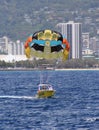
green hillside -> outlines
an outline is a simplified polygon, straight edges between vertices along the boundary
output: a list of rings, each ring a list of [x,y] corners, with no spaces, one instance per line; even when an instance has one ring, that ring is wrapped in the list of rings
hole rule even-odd
[[[74,20],[74,21],[78,18],[78,22],[82,22],[83,23],[84,18],[87,17],[91,17],[93,23],[95,23],[95,27],[95,29],[98,25],[99,24],[94,22],[96,21],[95,20],[98,16],[96,8],[97,9],[99,5],[99,0],[57,0],[1,0],[0,3],[0,37],[5,36],[5,35],[14,40],[20,39],[21,40],[25,40],[26,37],[31,33],[33,33],[38,30],[48,28],[52,29],[56,29],[56,27],[55,25],[60,22],[66,22],[70,20]],[[83,30],[88,31],[90,31],[89,28],[83,27]],[[95,32],[94,28],[92,30],[91,28],[93,34]],[[79,18],[79,17],[81,17],[81,21]],[[90,10],[92,11],[87,11]]]

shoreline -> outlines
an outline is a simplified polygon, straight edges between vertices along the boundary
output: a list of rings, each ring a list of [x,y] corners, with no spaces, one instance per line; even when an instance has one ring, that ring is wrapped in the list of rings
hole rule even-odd
[[[99,70],[99,68],[69,68],[67,69],[55,69],[57,72],[57,70],[62,71],[66,71],[64,70],[70,71],[81,70],[81,71],[84,70]]]
[[[51,68],[53,69],[46,69],[32,68],[0,68],[0,71],[38,71],[42,70],[55,71],[69,71],[82,70],[80,71],[87,70],[99,70],[99,68],[65,68],[57,69],[59,68],[55,69]]]

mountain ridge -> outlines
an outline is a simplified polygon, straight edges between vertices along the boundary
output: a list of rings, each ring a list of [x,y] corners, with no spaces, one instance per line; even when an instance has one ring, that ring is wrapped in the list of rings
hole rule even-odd
[[[94,10],[96,15],[96,9],[98,9],[99,5],[99,4],[98,0],[70,0],[72,1],[64,0],[45,0],[36,0],[38,1],[30,0],[20,0],[22,1],[16,0],[3,0],[5,1],[0,1],[0,37],[5,36],[5,35],[10,38],[14,40],[20,39],[21,40],[25,40],[26,37],[31,33],[33,33],[38,30],[47,28],[56,29],[55,26],[57,24],[60,22],[66,22],[70,20],[72,20],[76,21],[76,18],[78,18],[78,22],[84,22],[83,21],[84,17],[88,17],[92,18],[92,22],[93,22],[96,24],[93,17],[99,17],[95,15],[93,13]],[[86,30],[86,26],[84,30],[85,31],[91,31],[87,29]],[[79,19],[80,16],[83,19],[80,21]],[[88,12],[88,10],[91,10],[91,12]],[[96,26],[98,26],[97,24]]]

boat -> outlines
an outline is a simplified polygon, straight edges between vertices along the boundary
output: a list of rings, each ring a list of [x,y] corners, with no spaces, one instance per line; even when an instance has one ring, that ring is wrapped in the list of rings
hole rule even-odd
[[[38,86],[37,97],[40,98],[50,98],[54,96],[55,92],[55,91],[52,86],[53,85],[47,84],[39,84]]]

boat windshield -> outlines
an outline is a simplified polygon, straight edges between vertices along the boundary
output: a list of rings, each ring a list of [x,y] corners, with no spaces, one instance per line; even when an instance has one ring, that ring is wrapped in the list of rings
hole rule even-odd
[[[39,84],[39,90],[53,90],[53,87],[49,84]]]

